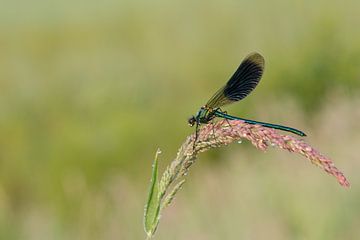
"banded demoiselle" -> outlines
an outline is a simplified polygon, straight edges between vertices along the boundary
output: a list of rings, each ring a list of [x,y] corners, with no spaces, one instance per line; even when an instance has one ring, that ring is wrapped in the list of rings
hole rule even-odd
[[[216,117],[217,117],[229,120],[241,120],[249,124],[258,124],[265,127],[286,131],[302,136],[306,136],[305,133],[297,129],[281,125],[263,122],[232,116],[221,110],[222,106],[236,102],[246,97],[258,84],[263,74],[265,62],[263,56],[255,52],[250,54],[243,60],[238,68],[225,85],[216,92],[204,106],[202,106],[195,116],[191,116],[188,120],[189,125],[192,126],[196,124],[196,131],[195,142],[197,139],[198,129],[201,124],[206,124],[212,121]]]

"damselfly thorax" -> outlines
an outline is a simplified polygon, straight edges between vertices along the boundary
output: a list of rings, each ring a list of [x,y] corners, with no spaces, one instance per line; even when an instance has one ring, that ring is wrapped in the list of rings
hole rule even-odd
[[[202,106],[198,112],[197,111],[196,115],[192,116],[188,119],[188,123],[191,127],[192,126],[195,124],[199,125],[202,124],[206,124],[216,117],[215,112],[219,110],[219,108],[215,109],[206,105],[204,106]]]

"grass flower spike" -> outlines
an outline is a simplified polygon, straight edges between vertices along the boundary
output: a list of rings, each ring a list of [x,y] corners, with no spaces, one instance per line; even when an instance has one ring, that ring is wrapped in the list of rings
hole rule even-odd
[[[171,203],[179,189],[183,186],[187,174],[191,166],[197,158],[198,154],[213,148],[224,146],[234,142],[238,142],[245,139],[251,142],[258,149],[264,151],[270,146],[278,147],[285,150],[302,155],[312,163],[324,170],[327,173],[335,177],[340,185],[346,187],[350,186],[349,182],[341,171],[337,169],[331,159],[321,154],[303,140],[287,135],[280,134],[275,130],[259,125],[249,124],[240,120],[221,120],[216,123],[204,125],[200,130],[195,144],[195,134],[190,135],[185,141],[179,149],[176,157],[164,172],[160,180],[158,180],[157,171],[157,156],[153,168],[153,172],[149,194],[149,198],[145,210],[144,220],[145,224],[145,230],[149,240],[153,235],[158,225],[162,210]]]

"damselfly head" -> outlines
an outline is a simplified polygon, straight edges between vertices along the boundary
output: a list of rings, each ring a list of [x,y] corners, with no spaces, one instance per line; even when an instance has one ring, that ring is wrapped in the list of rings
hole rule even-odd
[[[196,124],[196,118],[193,116],[191,116],[188,120],[189,127],[190,125],[191,127],[194,126],[195,122]]]

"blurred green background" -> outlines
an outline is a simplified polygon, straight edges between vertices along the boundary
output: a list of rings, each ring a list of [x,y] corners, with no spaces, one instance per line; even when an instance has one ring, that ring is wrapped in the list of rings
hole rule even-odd
[[[152,161],[157,146],[163,150],[160,163],[162,169],[170,162],[184,138],[195,130],[187,126],[186,120],[229,78],[245,55],[253,51],[259,51],[266,58],[266,70],[262,81],[255,91],[242,102],[226,109],[234,115],[296,127],[308,133],[307,141],[333,160],[348,177],[352,185],[351,189],[342,189],[335,180],[307,162],[304,158],[276,149],[261,153],[248,143],[237,144],[203,154],[191,170],[186,184],[171,207],[166,209],[155,239],[359,239],[360,233],[359,153],[355,151],[360,145],[360,27],[360,3],[356,1],[264,1],[146,1],[108,0],[18,1],[2,0],[0,11],[0,239],[143,239],[142,215],[147,193]]]

